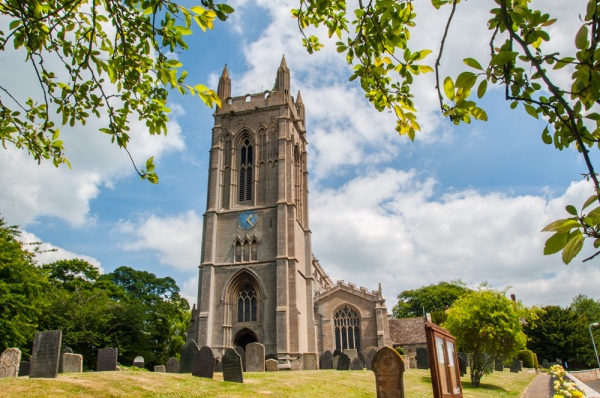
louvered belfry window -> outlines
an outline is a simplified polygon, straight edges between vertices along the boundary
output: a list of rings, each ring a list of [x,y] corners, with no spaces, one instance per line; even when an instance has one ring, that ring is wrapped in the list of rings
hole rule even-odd
[[[252,170],[253,162],[253,147],[249,139],[245,138],[243,142],[240,153],[239,189],[239,195],[238,200],[241,202],[251,201],[253,196],[252,188],[253,182],[253,174]]]

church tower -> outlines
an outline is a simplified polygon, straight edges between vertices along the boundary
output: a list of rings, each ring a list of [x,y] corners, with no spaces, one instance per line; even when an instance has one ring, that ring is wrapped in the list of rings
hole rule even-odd
[[[244,346],[252,341],[265,345],[266,354],[276,354],[281,366],[285,366],[301,354],[317,352],[317,326],[314,315],[315,269],[311,248],[311,235],[308,223],[307,146],[303,104],[299,92],[295,100],[290,93],[290,73],[284,57],[277,71],[274,87],[270,91],[231,97],[231,80],[226,66],[217,86],[222,105],[215,110],[210,156],[207,207],[204,215],[201,262],[199,276],[198,306],[188,338],[192,338],[201,346],[210,346],[216,355],[222,355],[226,347]]]

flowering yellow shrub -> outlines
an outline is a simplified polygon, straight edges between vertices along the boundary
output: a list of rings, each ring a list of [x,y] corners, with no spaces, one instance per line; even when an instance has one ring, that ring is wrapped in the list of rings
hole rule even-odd
[[[569,380],[566,376],[566,372],[561,365],[553,365],[550,369],[550,373],[554,380],[553,384],[554,390],[554,398],[582,398],[586,395],[578,389],[575,383]]]

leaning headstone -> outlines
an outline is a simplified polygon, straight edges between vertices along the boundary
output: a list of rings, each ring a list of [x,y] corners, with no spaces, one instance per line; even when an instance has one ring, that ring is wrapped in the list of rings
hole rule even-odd
[[[350,364],[350,370],[363,370],[363,363],[360,359],[360,358],[357,357],[353,359],[352,360]]]
[[[517,373],[520,371],[520,362],[518,358],[519,357],[515,358],[514,358],[513,362],[510,367],[510,372]]]
[[[466,361],[463,356],[458,356],[459,369],[460,375],[461,377],[466,375],[466,371],[467,367],[466,365]]]
[[[251,343],[246,346],[246,371],[251,372],[265,372],[265,346],[259,343],[255,343]]]
[[[340,356],[334,356],[332,359],[332,369],[337,369],[339,361]]]
[[[498,358],[500,359],[495,359],[494,368],[495,371],[503,371],[504,367],[504,362],[502,358]]]
[[[317,370],[319,369],[318,364],[318,357],[316,353],[307,353],[303,354],[303,370]]]
[[[25,376],[29,376],[30,371],[30,367],[31,363],[28,361],[21,361],[20,363],[18,375],[20,377]]]
[[[404,398],[403,374],[405,370],[404,363],[399,353],[387,346],[379,350],[373,359],[371,367],[375,374],[377,398],[386,398],[391,397]]]
[[[429,369],[429,364],[428,353],[426,348],[417,348],[416,353],[417,369]]]
[[[235,349],[227,348],[222,358],[223,374],[223,380],[225,381],[243,383],[243,377],[242,362],[241,357]]]
[[[356,349],[346,349],[343,351],[350,359],[351,360],[358,357],[358,354]]]
[[[543,359],[542,364],[542,366],[544,369],[548,369],[550,366],[549,361],[547,359]]]
[[[133,365],[134,366],[140,368],[144,368],[145,366],[145,361],[143,357],[141,356],[137,356],[134,358]]]
[[[344,353],[343,353],[337,358],[339,358],[336,370],[350,370],[350,358]]]
[[[275,359],[267,359],[265,362],[265,369],[267,372],[274,371],[278,371],[278,361]]]
[[[212,379],[214,375],[215,363],[215,358],[211,348],[207,346],[203,346],[197,353],[192,366],[192,376],[207,378]]]
[[[246,371],[246,354],[244,348],[240,346],[236,346],[235,349],[235,350],[241,358],[243,371]]]
[[[193,340],[185,343],[181,350],[181,353],[179,365],[179,373],[192,373],[192,366],[194,362],[195,357],[199,349],[198,345]]]
[[[58,374],[58,369],[62,336],[62,330],[54,330],[52,331],[36,332],[34,336],[34,341],[31,359],[30,378],[56,378]]]
[[[59,373],[63,373],[62,362],[63,364],[63,355],[67,353],[72,354],[73,352],[73,351],[70,347],[66,347],[61,350],[59,361]]]
[[[371,363],[373,359],[377,352],[378,351],[374,349],[370,349],[367,353],[365,362],[367,370],[372,370]]]
[[[96,371],[116,371],[117,369],[118,348],[113,348],[109,347],[102,349],[98,350],[97,363],[96,367]]]
[[[21,351],[17,348],[7,348],[0,356],[0,378],[15,377],[19,376],[19,370],[21,362]]]
[[[161,373],[165,373],[166,371],[166,366],[164,365],[155,365],[154,368],[154,372]]]
[[[68,353],[64,353],[62,356],[62,367],[63,373],[81,373],[83,370],[83,359],[82,355],[78,354]]]
[[[179,373],[179,362],[176,357],[172,357],[168,359],[165,366],[167,374],[168,373]]]
[[[326,351],[321,355],[320,360],[320,369],[333,369],[333,356],[331,352],[332,351]]]

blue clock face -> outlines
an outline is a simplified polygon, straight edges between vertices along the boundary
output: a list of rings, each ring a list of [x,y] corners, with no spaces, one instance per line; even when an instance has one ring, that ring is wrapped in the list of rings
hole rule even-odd
[[[258,215],[253,211],[243,211],[238,217],[238,223],[241,228],[245,230],[249,230],[253,229],[256,225],[258,221]]]

